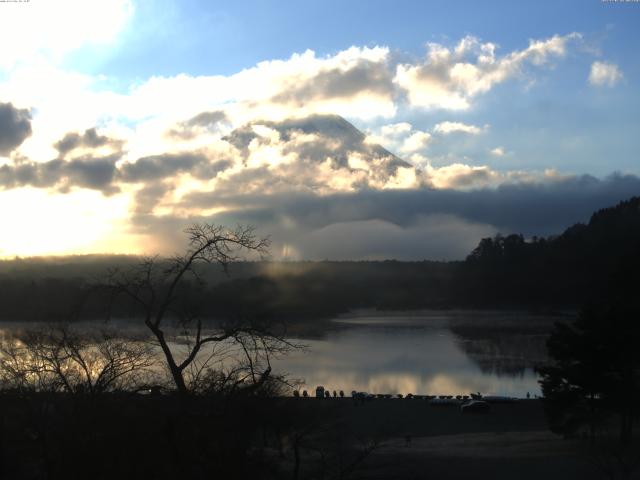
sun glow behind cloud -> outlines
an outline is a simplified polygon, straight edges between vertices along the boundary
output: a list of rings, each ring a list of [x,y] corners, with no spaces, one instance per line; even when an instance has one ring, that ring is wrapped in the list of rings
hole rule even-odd
[[[128,201],[127,196],[105,197],[97,192],[84,190],[64,195],[51,195],[45,190],[27,188],[23,189],[0,192],[0,224],[4,225],[0,241],[0,257],[6,257],[73,253],[79,254],[111,252],[118,253],[128,253],[140,251],[135,236],[126,233],[125,221],[127,217]]]
[[[3,10],[0,16],[0,66],[10,68],[18,65],[31,63],[35,59],[46,58],[56,62],[61,61],[65,55],[87,44],[106,44],[114,40],[134,12],[131,0],[31,0],[28,4],[9,2],[3,5]]]

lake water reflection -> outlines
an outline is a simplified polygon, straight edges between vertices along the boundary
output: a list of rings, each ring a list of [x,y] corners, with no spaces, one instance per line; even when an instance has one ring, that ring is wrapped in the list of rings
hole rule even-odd
[[[363,312],[334,320],[335,328],[321,338],[300,339],[310,347],[305,352],[297,352],[277,361],[274,366],[275,370],[287,372],[291,377],[303,380],[310,393],[319,384],[331,390],[343,390],[348,394],[353,390],[375,393],[464,394],[475,392],[523,397],[529,392],[532,396],[541,393],[533,366],[545,360],[544,343],[553,319],[549,317],[535,317],[512,313],[470,312],[399,314]]]
[[[463,311],[432,311],[408,313],[359,311],[333,320],[321,335],[291,339],[309,347],[271,361],[274,372],[287,374],[290,379],[298,379],[304,382],[303,388],[312,393],[318,384],[330,390],[344,390],[347,395],[353,390],[375,393],[404,394],[458,395],[472,392],[523,397],[527,394],[539,395],[540,391],[534,366],[546,362],[545,341],[555,320],[566,320],[571,317],[536,316],[511,312]],[[142,325],[123,321],[97,325],[90,323],[79,325],[88,331],[108,327],[127,338],[144,338],[148,333]],[[5,322],[0,330],[2,336],[27,328],[40,326]],[[170,342],[179,362],[186,354],[182,342]],[[158,347],[158,365],[162,365],[164,360]]]

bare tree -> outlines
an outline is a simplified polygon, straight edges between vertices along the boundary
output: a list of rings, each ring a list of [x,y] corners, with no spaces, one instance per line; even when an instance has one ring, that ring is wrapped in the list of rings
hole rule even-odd
[[[57,324],[46,328],[32,329],[3,338],[0,342],[0,377],[4,388],[21,390],[97,394],[113,391],[132,390],[144,384],[152,373],[151,369],[154,358],[153,352],[148,344],[130,339],[123,339],[112,333],[105,330],[97,332],[82,332],[75,330],[64,324]]]
[[[262,256],[267,254],[270,243],[269,238],[258,238],[252,226],[238,226],[232,230],[220,225],[196,224],[184,231],[188,238],[188,248],[184,254],[177,255],[167,261],[156,257],[146,257],[134,268],[127,271],[112,271],[105,286],[112,292],[113,298],[123,295],[131,301],[162,351],[170,374],[177,391],[182,394],[205,389],[204,384],[217,385],[224,389],[265,383],[271,372],[270,357],[283,353],[294,346],[281,335],[275,334],[267,323],[245,318],[219,323],[213,328],[206,329],[203,325],[203,320],[196,308],[188,301],[189,289],[204,285],[204,281],[198,269],[198,264],[217,264],[227,273],[231,263],[242,258],[242,254],[253,252]],[[180,330],[178,338],[180,342],[170,341],[168,326],[169,319],[176,320]]]

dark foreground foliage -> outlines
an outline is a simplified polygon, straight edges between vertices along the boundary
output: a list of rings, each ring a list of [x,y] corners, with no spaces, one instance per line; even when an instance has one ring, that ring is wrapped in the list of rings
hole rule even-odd
[[[305,402],[294,402],[290,399],[247,396],[200,396],[113,394],[94,396],[50,394],[14,394],[5,392],[0,397],[1,434],[0,453],[0,479],[103,479],[126,478],[151,479],[214,479],[347,478],[376,445],[374,439],[357,438],[343,426],[327,401],[322,408],[305,408]]]
[[[611,305],[592,305],[584,308],[575,322],[570,325],[558,323],[548,341],[548,350],[553,363],[539,369],[547,414],[550,420],[551,428],[559,433],[570,435],[581,429],[593,439],[600,431],[612,429],[612,421],[616,421],[621,443],[630,443],[633,437],[633,429],[640,412],[640,309],[637,304],[628,302]]]
[[[640,413],[640,302],[638,298],[640,287],[640,199],[634,198],[614,208],[596,212],[587,226],[577,226],[570,230],[561,244],[562,261],[572,263],[576,275],[582,275],[583,307],[573,324],[557,323],[548,340],[547,347],[551,362],[539,369],[546,413],[552,430],[567,436],[581,436],[586,439],[588,455],[606,478],[640,478],[640,447],[637,430]]]

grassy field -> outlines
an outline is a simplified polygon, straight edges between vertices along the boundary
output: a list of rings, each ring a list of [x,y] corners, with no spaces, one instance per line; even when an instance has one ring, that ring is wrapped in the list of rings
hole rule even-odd
[[[357,407],[351,399],[337,400],[299,399],[304,402],[334,409],[353,432],[360,432],[363,438],[376,438],[380,441],[353,473],[353,478],[390,479],[466,479],[472,478],[489,479],[579,479],[605,478],[599,468],[585,452],[582,441],[575,439],[564,439],[548,430],[541,403],[537,400],[524,400],[511,404],[494,404],[488,414],[462,414],[456,406],[430,406],[426,400],[406,399],[375,399]]]

